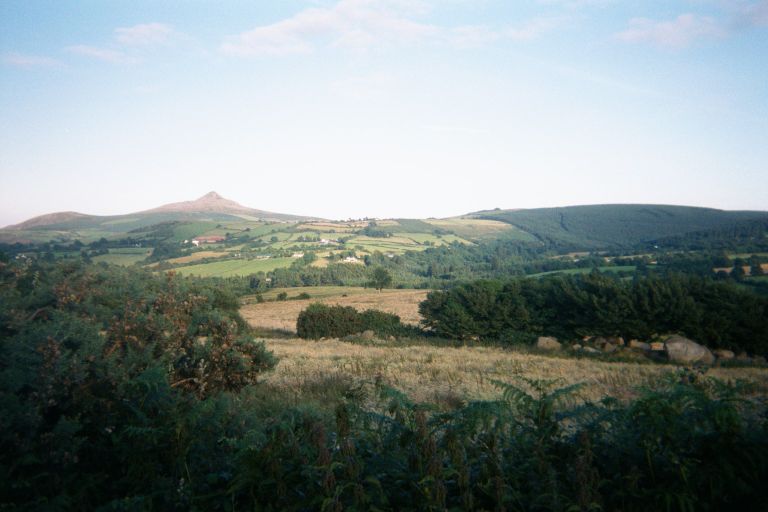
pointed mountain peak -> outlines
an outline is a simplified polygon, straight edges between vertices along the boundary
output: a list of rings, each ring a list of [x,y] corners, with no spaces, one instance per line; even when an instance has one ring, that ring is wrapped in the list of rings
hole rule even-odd
[[[219,200],[224,199],[223,197],[216,192],[215,191],[211,191],[206,194],[198,199],[198,201],[207,200]]]

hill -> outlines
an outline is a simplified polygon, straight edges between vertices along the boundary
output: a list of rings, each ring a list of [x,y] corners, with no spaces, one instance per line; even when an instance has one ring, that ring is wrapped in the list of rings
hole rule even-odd
[[[211,192],[195,200],[172,203],[148,210],[121,215],[109,216],[88,215],[76,212],[60,212],[42,215],[17,224],[0,229],[0,241],[10,243],[17,241],[38,242],[53,240],[69,240],[78,239],[86,241],[104,237],[108,238],[153,226],[173,222],[196,222],[209,221],[215,224],[224,221],[273,222],[298,222],[320,220],[316,218],[272,212],[247,207],[221,196],[215,192]]]
[[[768,222],[768,211],[727,211],[708,208],[664,205],[639,205],[598,205],[529,209],[480,211],[469,215],[478,218],[506,222],[546,243],[560,249],[575,250],[610,249],[657,243],[662,240],[687,234],[724,230],[755,222]]]

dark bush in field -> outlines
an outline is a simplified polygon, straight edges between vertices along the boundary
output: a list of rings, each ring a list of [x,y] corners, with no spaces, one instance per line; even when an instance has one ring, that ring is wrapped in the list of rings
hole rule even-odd
[[[372,331],[381,336],[396,335],[400,334],[407,328],[402,325],[398,316],[375,310],[367,310],[361,313],[352,307],[338,306],[331,306],[318,303],[311,305],[300,313],[297,322],[297,332],[299,337],[308,339],[331,338],[338,338],[368,330]]]

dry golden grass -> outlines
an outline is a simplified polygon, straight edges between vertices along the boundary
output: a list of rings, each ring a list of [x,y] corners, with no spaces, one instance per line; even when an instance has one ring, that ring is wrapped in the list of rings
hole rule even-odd
[[[449,401],[498,398],[502,392],[492,381],[514,382],[520,376],[532,379],[561,379],[563,384],[585,383],[579,394],[583,399],[596,400],[608,395],[627,400],[632,397],[632,387],[654,385],[665,375],[672,375],[680,371],[678,367],[666,365],[605,362],[589,359],[568,359],[486,347],[468,347],[454,348],[430,346],[366,346],[331,340],[315,341],[289,339],[285,340],[267,340],[267,347],[281,359],[275,370],[265,375],[264,382],[281,393],[301,395],[304,390],[316,389],[330,379],[351,378],[364,383],[380,382],[398,389],[417,402],[444,403]],[[768,392],[768,368],[712,368],[706,374],[725,380],[744,379],[756,383],[761,394]]]
[[[231,256],[228,252],[206,251],[199,251],[191,254],[187,256],[180,257],[167,260],[168,263],[177,264],[184,264],[202,260],[206,258],[215,258],[227,256]]]
[[[352,306],[358,310],[374,309],[398,315],[404,323],[418,324],[421,318],[418,312],[418,304],[424,300],[428,291],[424,290],[382,290],[351,294],[347,297],[336,296],[317,299],[283,301],[279,302],[266,302],[259,304],[249,304],[242,307],[240,312],[250,325],[257,328],[285,330],[295,332],[297,318],[300,312],[312,303],[319,302],[330,305]],[[305,290],[311,294],[313,289],[309,288]]]

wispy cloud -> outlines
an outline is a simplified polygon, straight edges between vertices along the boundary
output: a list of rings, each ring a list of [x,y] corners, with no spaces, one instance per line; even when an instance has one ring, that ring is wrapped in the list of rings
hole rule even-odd
[[[145,24],[140,24],[130,27],[124,27],[115,29],[115,38],[118,43],[130,46],[143,46],[167,43],[177,32],[169,25],[161,23],[147,23]]]
[[[554,18],[544,18],[533,20],[520,26],[500,29],[483,25],[471,26],[447,27],[419,21],[419,17],[429,11],[424,3],[393,0],[341,0],[332,6],[306,9],[289,18],[267,25],[263,25],[226,39],[220,48],[224,53],[240,56],[282,55],[310,53],[323,46],[358,51],[365,51],[375,48],[402,46],[415,43],[448,44],[459,46],[477,46],[500,40],[525,40],[532,39],[551,29],[560,22]]]
[[[630,20],[628,29],[617,34],[618,39],[627,42],[650,43],[661,47],[676,48],[684,48],[701,39],[721,38],[727,35],[727,31],[719,21],[707,16],[700,16],[689,13],[678,16],[673,20],[658,21],[645,18],[635,18]]]
[[[44,56],[28,55],[17,53],[8,53],[3,55],[2,59],[3,63],[17,67],[28,68],[55,68],[64,66],[61,62],[53,58]]]
[[[69,52],[102,61],[117,64],[129,64],[139,62],[136,58],[132,57],[121,51],[86,45],[76,45],[65,48]]]

